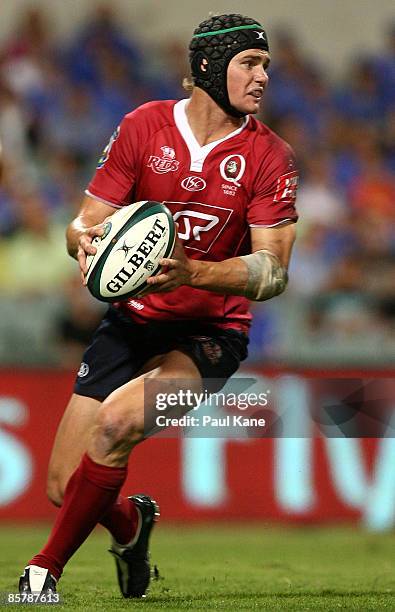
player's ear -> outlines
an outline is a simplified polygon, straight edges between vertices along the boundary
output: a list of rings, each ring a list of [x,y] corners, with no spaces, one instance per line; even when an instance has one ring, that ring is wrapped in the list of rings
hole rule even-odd
[[[211,72],[211,67],[208,59],[205,53],[201,52],[195,53],[192,63],[192,74],[199,74],[203,78],[208,78]]]
[[[201,72],[207,72],[209,63],[207,59],[203,57],[201,61],[200,68]]]

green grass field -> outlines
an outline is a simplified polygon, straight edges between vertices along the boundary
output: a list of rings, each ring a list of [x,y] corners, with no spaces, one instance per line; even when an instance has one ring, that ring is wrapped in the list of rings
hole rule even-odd
[[[199,610],[354,610],[359,612],[371,610],[395,610],[395,534],[368,534],[351,529],[327,528],[305,528],[285,529],[256,525],[249,527],[236,524],[228,527],[178,527],[158,526],[152,542],[152,560],[160,569],[161,578],[153,583],[148,597],[144,600],[122,600],[116,584],[113,560],[107,552],[108,538],[104,531],[96,531],[79,551],[68,565],[58,588],[64,602],[54,609],[81,610]],[[0,592],[15,591],[18,577],[28,557],[37,551],[46,538],[47,530],[40,527],[3,527],[0,531]],[[34,609],[48,609],[48,606],[36,605]],[[27,607],[12,605],[9,610]]]

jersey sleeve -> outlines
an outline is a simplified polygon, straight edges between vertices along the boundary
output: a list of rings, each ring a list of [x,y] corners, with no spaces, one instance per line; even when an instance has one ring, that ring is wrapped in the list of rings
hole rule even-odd
[[[131,194],[135,183],[136,151],[138,147],[138,138],[137,129],[133,117],[133,113],[126,115],[111,137],[100,158],[94,175],[85,192],[89,196],[102,201],[115,207],[121,207],[131,203]]]
[[[295,158],[292,150],[285,142],[279,141],[271,150],[262,163],[254,185],[254,192],[247,209],[247,220],[250,227],[273,227],[287,221],[297,222],[298,216],[295,205],[298,182],[298,172],[295,166]]]

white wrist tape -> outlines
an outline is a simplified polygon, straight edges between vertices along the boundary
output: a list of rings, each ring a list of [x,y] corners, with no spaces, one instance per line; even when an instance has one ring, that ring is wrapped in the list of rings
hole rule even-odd
[[[288,281],[288,276],[287,271],[282,265],[278,257],[269,251],[265,250],[260,250],[251,254],[239,257],[246,263],[248,270],[248,278],[245,293],[244,295],[249,299],[255,301],[264,301],[282,293],[285,289]]]

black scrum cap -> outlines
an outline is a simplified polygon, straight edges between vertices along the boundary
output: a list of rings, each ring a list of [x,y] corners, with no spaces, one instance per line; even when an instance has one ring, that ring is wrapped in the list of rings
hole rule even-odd
[[[255,48],[269,51],[267,37],[262,25],[255,20],[238,14],[227,14],[216,16],[202,22],[195,30],[189,46],[191,70],[195,85],[206,91],[228,114],[238,117],[244,116],[230,104],[227,87],[227,68],[232,58],[240,52],[248,49]]]

